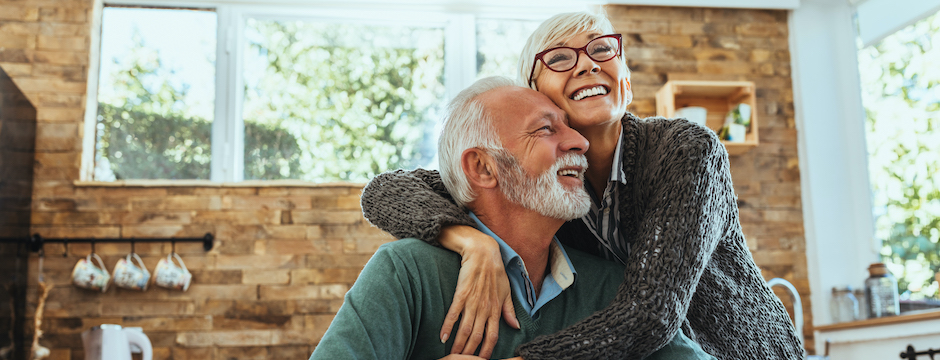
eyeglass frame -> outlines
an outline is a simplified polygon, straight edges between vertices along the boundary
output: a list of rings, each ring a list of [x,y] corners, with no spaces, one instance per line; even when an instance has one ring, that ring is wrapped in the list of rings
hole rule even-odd
[[[579,53],[583,51],[592,61],[599,62],[607,62],[621,55],[623,50],[622,41],[622,34],[606,34],[592,39],[582,47],[578,48],[569,47],[565,46],[561,46],[550,48],[536,54],[534,60],[527,84],[531,85],[532,81],[533,81],[534,71],[539,61],[541,61],[544,67],[554,72],[563,72],[568,71],[576,67],[579,60]],[[544,55],[558,49],[569,49],[574,50],[578,58],[570,68],[560,71],[552,69],[544,60]],[[594,41],[606,37],[611,37],[617,39],[617,53],[609,59],[601,61],[593,58],[587,51],[587,47]]]

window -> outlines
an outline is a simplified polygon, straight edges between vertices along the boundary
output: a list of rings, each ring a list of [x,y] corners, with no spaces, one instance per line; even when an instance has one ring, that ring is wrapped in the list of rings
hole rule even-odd
[[[333,8],[221,5],[210,9],[154,8],[143,3],[138,7],[106,6],[103,11],[93,178],[98,181],[129,179],[207,179],[223,181],[295,179],[314,182],[354,181],[363,182],[383,171],[400,168],[436,168],[437,121],[446,100],[478,77],[500,75],[515,78],[518,54],[528,36],[545,16],[522,20],[511,18],[442,12],[345,11]]]
[[[881,257],[898,280],[902,299],[918,300],[937,297],[940,277],[940,72],[935,60],[940,58],[940,12],[905,28],[876,44],[860,50],[859,59],[863,95],[862,99],[867,115],[866,132],[876,228],[876,236],[882,240]]]
[[[105,181],[124,179],[209,179],[211,151],[210,134],[214,117],[215,81],[216,14],[211,11],[184,9],[161,9],[106,7],[103,12],[95,150],[94,179]]]

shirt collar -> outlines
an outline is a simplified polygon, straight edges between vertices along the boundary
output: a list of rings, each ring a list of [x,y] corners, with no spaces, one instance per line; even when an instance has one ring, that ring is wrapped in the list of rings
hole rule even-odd
[[[566,289],[574,283],[576,278],[576,271],[565,250],[554,236],[549,248],[550,253],[549,263],[550,273],[545,275],[552,277],[562,290]],[[477,223],[477,229],[495,239],[499,246],[504,266],[508,267],[516,258],[522,266],[523,271],[525,271],[524,263],[519,255],[507,244],[498,236],[494,233],[471,211],[468,215]]]
[[[616,146],[612,161],[611,171],[610,182],[620,182],[626,185],[626,178],[625,174],[623,170],[622,147],[623,138],[624,134],[623,128],[621,125],[620,135],[618,138],[618,142]]]

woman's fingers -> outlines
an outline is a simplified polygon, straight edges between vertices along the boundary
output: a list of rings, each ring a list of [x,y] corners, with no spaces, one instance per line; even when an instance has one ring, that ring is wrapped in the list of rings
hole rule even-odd
[[[461,290],[461,282],[458,280],[458,287],[454,299],[444,320],[440,335],[441,342],[444,343],[449,339],[454,326],[463,311],[466,298],[466,292]]]
[[[482,341],[484,333],[486,329],[486,325],[488,318],[486,312],[480,311],[476,317],[470,317],[467,319],[472,319],[473,328],[470,330],[466,345],[460,353],[465,354],[474,354]],[[461,327],[463,327],[463,321],[462,322]],[[460,333],[463,329],[457,332]]]
[[[500,310],[494,307],[493,308],[486,323],[486,330],[479,356],[484,358],[488,358],[490,357],[498,339],[500,316]]]
[[[511,295],[506,297],[502,307],[502,314],[503,318],[509,326],[515,329],[520,329],[520,325],[515,313],[514,306]]]

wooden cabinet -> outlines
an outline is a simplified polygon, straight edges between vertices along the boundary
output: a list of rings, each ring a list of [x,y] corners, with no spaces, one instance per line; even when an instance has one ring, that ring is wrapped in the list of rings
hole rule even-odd
[[[657,115],[674,119],[676,110],[684,107],[693,106],[704,107],[707,111],[706,126],[717,133],[722,128],[726,116],[730,110],[739,104],[744,103],[750,105],[751,111],[751,120],[743,142],[723,141],[730,155],[745,153],[759,144],[757,108],[754,83],[749,81],[709,81],[687,80],[673,80],[666,83],[656,94],[656,101]]]

